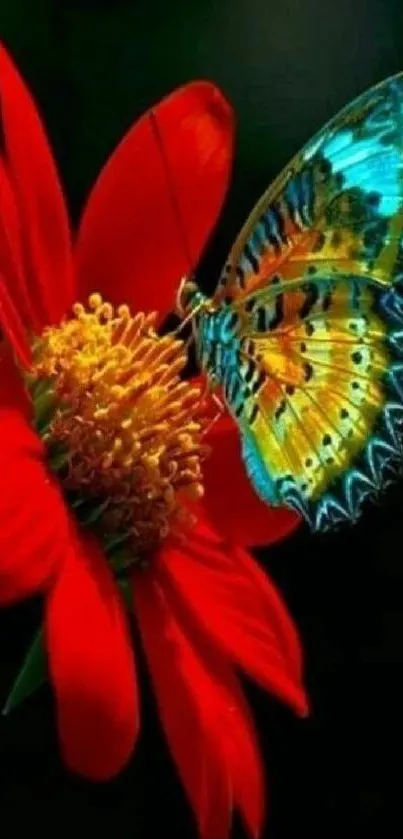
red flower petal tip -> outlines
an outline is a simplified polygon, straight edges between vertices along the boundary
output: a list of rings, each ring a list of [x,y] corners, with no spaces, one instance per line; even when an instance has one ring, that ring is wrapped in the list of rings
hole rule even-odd
[[[200,114],[204,117],[209,113],[211,120],[211,127],[216,131],[219,126],[221,140],[221,128],[233,130],[235,119],[234,112],[232,108],[221,90],[212,82],[205,80],[198,80],[183,86],[182,91],[193,94],[195,111],[198,103],[200,108]],[[177,95],[177,91],[171,95]]]
[[[309,700],[307,694],[302,688],[296,703],[295,708],[299,716],[303,719],[309,717],[311,713],[311,708]]]
[[[158,309],[161,319],[173,309],[177,290],[182,277],[194,271],[220,212],[229,181],[233,152],[233,113],[222,93],[211,82],[197,81],[188,84],[173,92],[144,114],[127,134],[104,168],[92,192],[83,216],[76,249],[77,269],[81,300],[95,289],[114,304],[125,303],[138,310]]]

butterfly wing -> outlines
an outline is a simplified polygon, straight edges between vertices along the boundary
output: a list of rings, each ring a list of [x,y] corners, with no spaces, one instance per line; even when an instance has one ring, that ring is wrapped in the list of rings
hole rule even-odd
[[[255,488],[264,499],[275,504],[288,504],[302,512],[315,528],[324,528],[340,520],[357,518],[364,497],[375,492],[390,479],[391,469],[401,456],[399,427],[403,417],[402,400],[403,295],[403,75],[399,75],[368,91],[336,117],[298,154],[258,203],[234,245],[214,297],[217,322],[227,326],[215,331],[215,376],[222,384],[226,401],[240,427],[244,460]],[[231,343],[227,335],[231,323]]]
[[[231,251],[213,299],[216,303],[237,301],[267,286],[280,277],[284,280],[301,278],[315,267],[347,274],[369,275],[390,284],[400,236],[402,193],[403,74],[399,74],[366,92],[328,123],[289,164],[258,202],[241,231]]]

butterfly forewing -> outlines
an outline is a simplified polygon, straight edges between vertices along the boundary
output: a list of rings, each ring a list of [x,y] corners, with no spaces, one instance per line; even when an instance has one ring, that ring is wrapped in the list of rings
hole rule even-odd
[[[391,266],[395,258],[401,227],[397,218],[402,202],[403,95],[403,74],[399,74],[365,93],[333,119],[289,164],[258,202],[240,233],[231,251],[214,297],[216,302],[238,300],[267,285],[280,273],[283,279],[301,278],[312,266],[330,267],[334,271],[368,274],[386,282],[390,280]]]

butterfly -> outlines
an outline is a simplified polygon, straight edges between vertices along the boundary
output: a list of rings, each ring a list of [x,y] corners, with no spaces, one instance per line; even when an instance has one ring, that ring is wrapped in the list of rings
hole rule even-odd
[[[293,159],[258,202],[235,241],[213,297],[207,298],[192,280],[184,281],[180,295],[181,312],[191,314],[198,362],[212,388],[217,388],[238,426],[244,464],[256,491],[267,504],[289,506],[303,515],[314,530],[326,530],[337,524],[355,521],[367,496],[374,496],[391,481],[402,460],[403,388],[403,72],[368,90],[331,120]]]

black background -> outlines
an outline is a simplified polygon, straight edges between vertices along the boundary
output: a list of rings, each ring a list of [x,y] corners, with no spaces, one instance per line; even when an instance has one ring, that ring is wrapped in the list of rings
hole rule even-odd
[[[61,170],[72,215],[76,221],[91,181],[125,130],[142,111],[176,86],[195,77],[211,78],[223,88],[236,110],[238,122],[237,155],[232,189],[216,235],[199,274],[206,288],[211,288],[234,236],[254,202],[270,180],[317,128],[345,103],[372,83],[403,68],[403,11],[400,0],[225,0],[189,2],[115,2],[15,0],[0,5],[0,36],[11,51],[34,92],[43,113]],[[328,537],[313,537],[303,528],[285,543],[260,554],[260,558],[279,585],[300,629],[306,652],[307,683],[314,711],[310,720],[300,721],[252,686],[248,688],[258,723],[267,766],[270,807],[265,837],[278,838],[402,837],[401,794],[403,635],[403,485],[387,495],[382,506],[368,509],[357,527]],[[162,736],[149,690],[143,694],[143,731],[133,762],[117,781],[96,788],[67,776],[59,760],[50,692],[45,689],[6,720],[0,719],[0,814],[3,836],[23,833],[22,821],[28,817],[31,828],[56,835],[66,822],[75,822],[75,830],[140,839],[167,837],[194,839],[195,829]],[[3,611],[0,617],[0,700],[4,700],[40,614],[38,603]],[[244,835],[236,823],[233,836]]]

